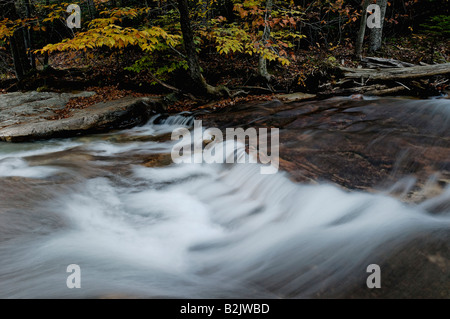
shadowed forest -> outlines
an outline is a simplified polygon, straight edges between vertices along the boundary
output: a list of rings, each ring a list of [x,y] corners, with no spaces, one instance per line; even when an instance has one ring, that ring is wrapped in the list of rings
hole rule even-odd
[[[403,94],[423,97],[444,94],[448,84],[447,79],[432,74],[432,78],[423,79],[430,71],[426,70],[421,79],[390,79],[385,83],[363,81],[357,85],[344,74],[348,68],[400,66],[404,67],[423,66],[446,63],[449,57],[450,18],[448,12],[449,0],[355,1],[302,0],[292,1],[260,0],[137,1],[127,0],[91,0],[66,2],[49,0],[1,0],[0,5],[0,68],[2,93],[18,90],[65,91],[93,88],[99,95],[91,99],[79,100],[73,104],[87,106],[101,99],[113,99],[132,94],[169,94],[171,101],[184,100],[183,108],[190,108],[209,100],[225,99],[224,106],[257,95],[260,100],[267,94],[300,92],[322,96],[345,95],[368,92],[377,95]],[[371,2],[377,2],[381,9],[381,27],[369,29],[365,26],[372,13],[362,14]],[[79,12],[66,10],[71,3],[79,5]],[[69,29],[70,14],[79,25]],[[447,68],[436,75],[449,73]]]

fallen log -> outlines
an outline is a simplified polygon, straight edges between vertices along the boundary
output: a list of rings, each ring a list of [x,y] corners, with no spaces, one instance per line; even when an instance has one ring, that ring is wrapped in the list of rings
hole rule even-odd
[[[395,87],[377,90],[374,90],[365,92],[366,95],[373,96],[378,96],[389,95],[395,93],[397,93],[406,89],[404,86],[397,86]]]
[[[443,64],[438,64],[434,65],[420,66],[401,68],[373,69],[356,69],[340,67],[340,68],[344,73],[344,77],[347,79],[368,79],[371,81],[392,81],[406,79],[416,79],[429,77],[439,75],[445,75],[450,74],[450,63]]]
[[[348,95],[357,93],[362,94],[366,94],[370,92],[382,91],[388,88],[386,85],[378,84],[373,84],[375,85],[362,86],[343,88],[335,88],[331,90],[332,94],[334,95],[338,94],[339,95]]]
[[[385,95],[391,95],[399,93],[416,96],[434,96],[442,94],[442,87],[438,87],[449,81],[448,76],[450,73],[450,63],[442,64],[410,67],[367,69],[354,69],[339,67],[340,74],[336,73],[338,78],[318,86],[318,90],[317,94],[321,96],[346,95],[359,94],[380,96]],[[436,76],[440,77],[436,79],[431,79]]]
[[[376,68],[396,68],[409,67],[413,67],[418,66],[411,63],[401,61],[394,59],[390,59],[374,57],[365,57],[367,58],[362,58],[361,61],[365,66],[371,69]]]

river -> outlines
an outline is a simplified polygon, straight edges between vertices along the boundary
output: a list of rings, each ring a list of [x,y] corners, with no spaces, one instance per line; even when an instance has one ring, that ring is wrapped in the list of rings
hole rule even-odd
[[[390,272],[390,279],[381,281],[385,289],[381,296],[402,296],[388,291],[401,290],[404,296],[432,296],[450,297],[449,262],[450,189],[448,185],[450,162],[450,101],[393,99],[356,101],[344,98],[304,103],[254,102],[226,110],[189,114],[157,116],[141,127],[91,136],[16,144],[0,143],[0,298],[109,298],[120,297],[143,298],[293,298],[351,296],[366,296],[371,293],[366,286],[367,265],[380,264],[383,275]],[[182,127],[192,129],[194,117],[203,120],[205,127],[280,127],[281,170],[275,175],[260,175],[260,164],[172,164],[170,153],[176,142],[170,139],[172,130]],[[70,264],[79,265],[81,270],[81,289],[69,289],[66,284]],[[432,244],[415,251],[413,245],[422,238],[431,238]],[[424,268],[432,274],[408,285]]]

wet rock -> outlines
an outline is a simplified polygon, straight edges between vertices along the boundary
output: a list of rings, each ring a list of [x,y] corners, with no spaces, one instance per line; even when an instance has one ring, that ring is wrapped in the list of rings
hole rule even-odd
[[[148,156],[148,157],[143,165],[147,167],[161,167],[168,166],[173,164],[173,160],[170,154],[154,154],[150,156]]]
[[[88,97],[95,95],[95,92],[65,93],[41,92],[33,91],[31,92],[17,92],[0,95],[0,128],[55,115],[54,111],[63,109],[71,98]]]
[[[280,128],[280,167],[289,172],[293,179],[300,182],[330,182],[345,188],[372,191],[389,189],[394,183],[401,188],[392,195],[409,202],[421,202],[428,198],[436,196],[445,191],[446,183],[441,182],[450,179],[450,138],[448,126],[450,116],[448,100],[428,100],[422,101],[398,99],[369,99],[355,100],[351,98],[335,98],[327,100],[277,104],[270,108],[258,103],[250,103],[205,114],[199,114],[195,117],[203,120],[203,127],[217,127],[223,130],[230,127]],[[397,185],[400,180],[411,176],[415,178],[413,184]],[[429,180],[434,176],[436,183]]]
[[[55,115],[54,111],[63,108],[70,98],[92,96],[93,92],[83,92],[79,94],[63,94],[43,92],[36,92],[22,93],[18,92],[0,96],[0,141],[15,142],[21,142],[40,139],[46,139],[60,137],[68,137],[86,134],[103,132],[114,129],[121,129],[143,124],[153,115],[163,110],[163,106],[158,99],[146,98],[126,97],[118,100],[99,103],[88,108],[73,110],[72,117],[58,120],[48,120],[50,116]]]
[[[283,94],[277,95],[277,98],[283,101],[288,102],[295,102],[313,99],[317,96],[316,95],[299,92],[295,93],[289,94]]]
[[[354,274],[355,278],[355,285],[343,293],[335,295],[332,297],[345,298],[390,298],[395,299],[402,298],[427,299],[431,298],[436,299],[446,299],[450,298],[450,232],[446,231],[436,233],[425,233],[411,241],[406,247],[401,247],[388,256],[384,256],[379,264],[381,269],[381,289],[369,289],[366,284],[366,280],[370,273],[365,272],[364,266],[359,274]]]

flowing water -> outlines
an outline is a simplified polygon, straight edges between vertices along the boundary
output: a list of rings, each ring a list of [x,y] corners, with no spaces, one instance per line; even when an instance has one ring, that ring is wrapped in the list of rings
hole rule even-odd
[[[172,164],[170,153],[175,142],[169,138],[175,128],[192,126],[193,117],[185,114],[163,118],[158,116],[142,127],[95,136],[19,144],[0,144],[0,298],[146,297],[223,298],[265,298],[326,296],[330,291],[338,295],[352,285],[365,286],[366,266],[385,262],[391,252],[400,250],[419,234],[448,234],[450,223],[450,188],[446,188],[438,195],[416,203],[408,203],[392,196],[387,188],[381,192],[347,190],[326,181],[316,184],[296,182],[289,173],[281,171],[274,175],[261,175],[259,164]],[[81,267],[81,289],[67,289],[67,265],[76,264]],[[448,125],[450,104],[436,101],[440,108],[436,117]],[[449,126],[441,132],[439,145],[449,142]],[[389,136],[390,130],[372,133],[379,138]],[[298,146],[302,143],[284,144],[284,151]],[[318,125],[306,131],[325,132]],[[448,280],[448,271],[439,277],[444,281]],[[287,126],[279,135],[292,133]],[[290,112],[300,109],[289,107]]]

